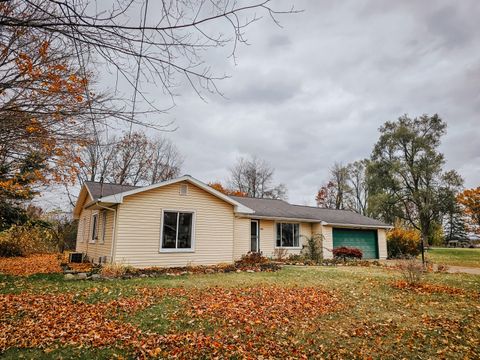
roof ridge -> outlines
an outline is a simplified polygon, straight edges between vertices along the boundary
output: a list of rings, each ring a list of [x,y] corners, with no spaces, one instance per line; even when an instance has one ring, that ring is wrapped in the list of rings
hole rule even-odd
[[[84,183],[98,184],[109,185],[123,186],[136,187],[145,187],[143,186],[136,185],[122,184],[108,182],[92,181],[87,180],[89,181],[84,181]]]
[[[250,199],[265,200],[272,200],[284,202],[288,204],[293,205],[282,199],[281,199],[263,198],[247,196],[240,196],[232,195],[228,195],[229,197],[242,198]]]
[[[316,209],[329,210],[338,211],[342,211],[349,212],[357,214],[361,215],[363,215],[355,211],[346,209],[337,209],[322,207],[308,205],[292,204],[291,204],[289,205],[301,207],[306,207]],[[363,216],[365,216],[364,214]]]

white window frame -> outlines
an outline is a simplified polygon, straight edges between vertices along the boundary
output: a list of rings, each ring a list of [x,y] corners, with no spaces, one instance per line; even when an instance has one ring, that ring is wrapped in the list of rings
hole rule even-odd
[[[91,216],[91,225],[89,233],[89,243],[96,243],[96,240],[98,240],[99,215],[98,212],[94,212]],[[93,219],[96,217],[96,225]],[[96,236],[96,238],[94,238],[94,237],[94,232]],[[95,224],[96,226],[96,232],[95,229]]]
[[[274,224],[275,228],[274,233],[274,244],[275,244],[274,248],[277,249],[287,249],[300,250],[302,249],[301,242],[301,224],[300,222],[282,221],[276,221]],[[298,246],[277,246],[277,224],[298,224]],[[294,232],[293,235],[295,239],[295,227],[293,228]],[[282,239],[281,235],[279,239]]]
[[[105,243],[106,232],[107,218],[107,210],[103,210],[102,213],[102,232],[100,241],[102,245],[103,244]]]
[[[196,211],[188,209],[189,210],[181,209],[162,209],[161,214],[160,228],[160,232],[159,253],[170,253],[174,252],[191,253],[195,252],[195,247]],[[164,217],[164,212],[188,213],[192,213],[192,218],[191,241],[191,248],[162,248],[163,239]],[[178,225],[179,217],[177,214],[177,222],[176,241],[176,245],[178,241]]]

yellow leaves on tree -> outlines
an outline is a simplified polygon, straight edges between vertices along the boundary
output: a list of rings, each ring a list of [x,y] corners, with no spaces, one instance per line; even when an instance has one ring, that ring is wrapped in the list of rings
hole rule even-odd
[[[387,232],[387,244],[388,254],[389,258],[392,258],[408,256],[415,256],[419,254],[419,245],[421,241],[421,235],[419,231],[415,229],[399,227],[401,226],[398,226],[391,230]]]
[[[478,188],[467,189],[460,193],[457,197],[457,201],[463,206],[465,214],[468,217],[470,225],[470,230],[476,232],[480,234],[480,187],[476,187]]]

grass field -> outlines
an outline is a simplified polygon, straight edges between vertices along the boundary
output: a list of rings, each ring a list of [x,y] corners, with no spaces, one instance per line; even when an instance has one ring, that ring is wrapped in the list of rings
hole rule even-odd
[[[430,248],[427,253],[427,259],[434,263],[440,264],[444,264],[453,266],[480,267],[480,248],[476,248],[472,249],[468,248]]]
[[[106,281],[64,281],[61,274],[24,277],[0,276],[0,357],[8,359],[27,358],[75,358],[98,359],[148,357],[169,358],[289,358],[454,358],[480,358],[480,307],[479,302],[480,276],[458,274],[428,274],[421,288],[405,288],[397,271],[376,267],[288,267],[274,273],[243,273],[173,276]]]

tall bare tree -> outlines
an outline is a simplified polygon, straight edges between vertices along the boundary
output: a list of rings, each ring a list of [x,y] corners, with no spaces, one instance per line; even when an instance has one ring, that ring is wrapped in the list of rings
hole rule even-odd
[[[317,206],[338,209],[349,209],[351,206],[351,189],[349,183],[349,171],[348,167],[336,162],[330,169],[330,177],[328,182],[318,190],[316,197]]]
[[[99,63],[107,64],[109,69],[134,89],[132,99],[134,103],[132,112],[140,111],[135,105],[137,96],[154,111],[159,110],[143,90],[143,84],[155,84],[166,94],[174,96],[179,84],[186,81],[201,96],[202,90],[217,92],[216,81],[225,78],[224,74],[215,74],[212,66],[205,61],[204,53],[210,49],[231,45],[230,53],[234,58],[238,44],[246,42],[245,31],[250,24],[260,19],[259,12],[268,15],[278,24],[277,16],[283,13],[292,13],[294,10],[278,11],[270,6],[270,0],[253,1],[205,0],[166,0],[161,2],[124,0],[101,1],[93,0],[3,0],[0,7],[0,29],[8,29],[13,32],[29,29],[52,36],[66,48],[75,50],[78,55],[78,62],[83,68],[83,72],[94,71]],[[128,120],[137,123],[139,118],[133,117]],[[157,123],[149,123],[153,126],[161,126]]]
[[[285,199],[287,195],[287,190],[284,184],[273,185],[273,181],[274,169],[265,161],[254,156],[249,158],[240,157],[235,165],[230,170],[229,187],[234,190],[245,194],[250,197],[280,199]]]
[[[183,162],[183,158],[175,145],[171,141],[164,137],[157,137],[151,140],[149,149],[150,163],[148,167],[146,180],[151,184],[177,177],[180,173]]]
[[[139,185],[146,185],[170,179],[179,175],[183,159],[177,148],[171,141],[164,137],[149,138],[142,132],[138,131],[131,134],[127,133],[120,138],[115,136],[105,137],[91,141],[81,152],[82,164],[80,168],[79,177],[80,182],[87,181],[102,181],[120,184]]]
[[[350,200],[348,201],[349,209],[357,212],[363,215],[369,215],[368,208],[368,202],[369,194],[368,183],[366,174],[366,170],[368,165],[368,159],[356,161],[347,165],[348,173],[348,181],[350,189]]]

